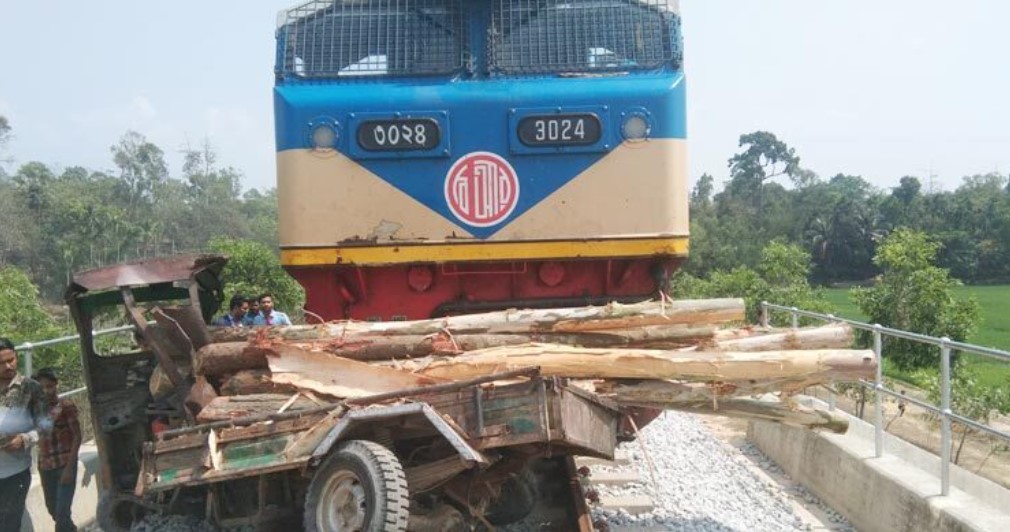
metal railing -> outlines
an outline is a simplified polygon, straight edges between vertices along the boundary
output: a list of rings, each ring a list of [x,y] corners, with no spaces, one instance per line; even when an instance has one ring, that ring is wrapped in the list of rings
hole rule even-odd
[[[19,356],[23,361],[24,374],[29,376],[33,374],[34,361],[34,350],[40,348],[49,347],[61,344],[73,342],[77,342],[81,339],[79,334],[75,334],[37,342],[26,342],[15,347]],[[92,339],[103,336],[135,330],[132,325],[118,327],[95,331],[92,332]],[[78,388],[64,392],[60,394],[61,398],[74,396],[85,392],[87,388],[82,386]]]
[[[949,495],[952,438],[951,421],[956,421],[966,426],[1010,442],[1010,434],[954,413],[951,408],[951,357],[953,352],[977,354],[1010,363],[1010,352],[971,344],[953,341],[946,337],[938,338],[838,317],[830,314],[823,314],[777,305],[762,301],[760,307],[760,322],[763,327],[769,326],[770,311],[788,312],[790,316],[792,328],[798,328],[800,316],[829,322],[844,323],[855,329],[873,333],[873,350],[877,359],[877,368],[874,382],[860,380],[861,386],[875,391],[875,457],[883,457],[884,423],[882,396],[886,395],[914,404],[939,416],[941,420],[940,474],[942,495]],[[937,346],[940,352],[940,379],[941,405],[936,405],[901,393],[883,386],[883,339],[886,336]],[[834,393],[830,405],[834,409]]]

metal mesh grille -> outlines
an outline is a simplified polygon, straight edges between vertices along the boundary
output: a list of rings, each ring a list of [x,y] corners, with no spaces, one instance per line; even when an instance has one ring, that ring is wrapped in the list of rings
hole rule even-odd
[[[666,63],[680,63],[679,19],[669,0],[496,0],[490,32],[491,70],[502,73],[523,73],[621,71],[658,67]]]
[[[286,12],[278,37],[285,45],[281,69],[283,74],[309,78],[324,78],[344,76],[443,74],[460,69],[464,64],[465,39],[461,0],[323,0],[309,2]]]

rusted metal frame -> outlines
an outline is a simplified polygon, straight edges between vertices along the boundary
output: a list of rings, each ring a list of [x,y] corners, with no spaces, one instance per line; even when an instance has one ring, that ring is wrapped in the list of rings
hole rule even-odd
[[[221,527],[230,527],[250,525],[255,525],[268,517],[265,506],[266,490],[265,475],[259,475],[257,478],[257,509],[254,514],[241,517],[236,517],[222,518],[221,507],[219,501],[220,497],[213,497],[214,519],[214,523]],[[221,485],[214,485],[208,488],[208,499],[220,489]]]
[[[190,339],[194,350],[198,350],[211,342],[211,338],[209,332],[201,314],[193,314],[196,312],[191,305],[179,307],[166,307],[161,309],[165,314],[175,320]]]
[[[566,478],[567,476],[571,498],[572,508],[575,518],[576,531],[580,532],[594,532],[591,516],[581,485],[573,456],[568,456],[564,458]]]
[[[156,323],[165,330],[167,335],[173,332],[179,334],[178,339],[185,343],[178,346],[188,351],[188,357],[192,364],[195,364],[195,350],[193,342],[189,335],[184,329],[178,321],[167,314],[160,308],[153,308],[152,314]],[[175,330],[170,332],[170,328]]]
[[[616,414],[620,414],[620,408],[616,402],[607,398],[602,397],[597,394],[587,391],[576,386],[566,386],[561,387],[563,393],[569,393],[575,395],[604,407],[612,411]]]
[[[438,415],[431,407],[424,403],[407,404],[362,410],[353,411],[346,415],[334,426],[312,454],[312,459],[318,459],[327,454],[329,450],[350,427],[354,423],[361,421],[370,421],[396,418],[413,415],[423,415],[457,452],[464,461],[477,465],[483,468],[489,464],[488,460],[483,455],[468,444],[459,433],[457,428],[453,427]]]
[[[195,432],[200,432],[217,428],[247,425],[265,421],[278,421],[312,414],[325,413],[344,405],[362,406],[387,400],[450,391],[469,386],[518,377],[532,377],[539,374],[539,368],[532,367],[502,372],[479,378],[453,383],[413,388],[395,392],[391,392],[351,399],[317,408],[274,414],[267,414],[237,418],[205,424],[166,431],[158,435],[161,440]]]
[[[146,488],[146,492],[155,493],[182,485],[189,486],[196,486],[228,481],[252,476],[276,473],[303,468],[309,463],[307,457],[288,462],[256,467],[231,470],[212,470],[204,474],[178,478],[172,480],[165,483],[154,483]]]
[[[485,450],[503,447],[510,447],[528,444],[540,444],[546,442],[542,432],[535,432],[533,433],[517,436],[513,435],[495,436],[491,436],[480,439],[475,442],[474,447],[479,450]]]
[[[160,364],[174,386],[178,388],[186,385],[185,379],[179,370],[177,365],[161,344],[153,339],[149,333],[149,325],[141,312],[136,306],[136,301],[131,288],[127,286],[120,289],[130,320],[140,333],[148,345],[154,352]]]
[[[492,532],[496,530],[496,527],[489,522],[484,515],[483,512],[473,507],[470,503],[469,497],[459,494],[455,487],[448,487],[443,493],[455,501],[464,508],[465,508],[470,515],[482,523],[485,529]]]
[[[462,460],[460,456],[454,455],[443,459],[409,468],[405,472],[409,487],[412,494],[425,492],[437,486],[446,480],[472,467],[472,465]]]

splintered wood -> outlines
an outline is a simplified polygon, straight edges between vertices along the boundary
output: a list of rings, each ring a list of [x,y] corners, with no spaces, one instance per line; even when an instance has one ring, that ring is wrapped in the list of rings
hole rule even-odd
[[[282,407],[303,408],[310,404],[304,397],[290,399],[293,392],[310,392],[330,402],[485,377],[503,371],[535,367],[545,376],[571,379],[574,385],[628,407],[649,407],[744,417],[818,429],[845,431],[846,423],[830,413],[801,408],[788,398],[806,387],[873,376],[877,363],[871,351],[852,349],[853,331],[843,324],[796,330],[769,330],[744,327],[744,302],[740,299],[710,299],[592,307],[505,311],[407,322],[343,322],[264,329],[216,329],[194,358],[193,373],[216,388],[205,393],[200,419],[220,419],[232,411],[265,411]]]

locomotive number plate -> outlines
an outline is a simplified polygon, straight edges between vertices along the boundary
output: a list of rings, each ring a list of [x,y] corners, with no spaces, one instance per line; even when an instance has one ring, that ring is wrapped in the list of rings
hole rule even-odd
[[[357,131],[357,142],[362,149],[369,151],[406,151],[431,150],[440,144],[441,134],[437,120],[428,118],[410,119],[366,120],[359,125]]]
[[[595,144],[600,140],[602,133],[602,127],[599,119],[595,114],[589,113],[572,114],[533,115],[522,118],[518,125],[518,135],[521,142],[527,146],[539,147],[585,146]]]

